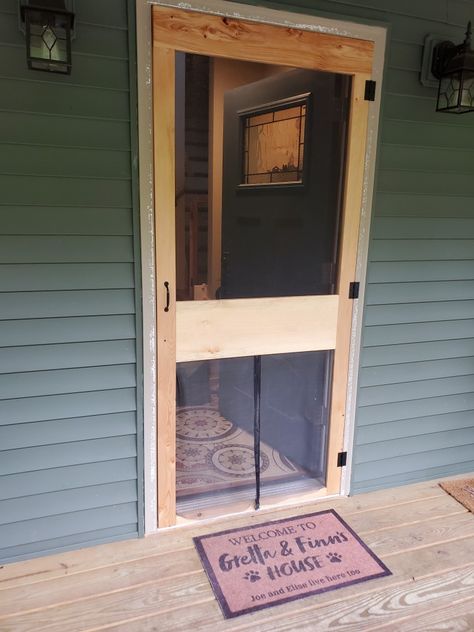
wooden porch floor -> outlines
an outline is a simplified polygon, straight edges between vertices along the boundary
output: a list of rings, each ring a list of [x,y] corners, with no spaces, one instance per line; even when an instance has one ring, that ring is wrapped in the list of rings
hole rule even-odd
[[[440,489],[436,481],[288,509],[241,516],[169,530],[145,539],[110,544],[4,566],[0,571],[0,628],[2,632],[50,631],[65,632],[108,630],[132,632],[227,631],[275,632],[284,630],[333,631],[358,631],[377,630],[425,632],[438,630],[474,631],[474,515]],[[226,621],[221,614],[192,543],[192,536],[222,529],[331,508],[337,510],[393,572],[391,576],[318,595]]]

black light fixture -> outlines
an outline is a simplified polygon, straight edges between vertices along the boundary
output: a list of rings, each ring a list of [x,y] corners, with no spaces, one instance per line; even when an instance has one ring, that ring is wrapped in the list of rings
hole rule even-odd
[[[466,38],[462,44],[456,45],[449,41],[442,41],[434,47],[431,72],[439,81],[437,105],[436,111],[461,114],[474,111],[474,52],[471,48],[471,23],[469,21],[466,33]]]
[[[32,69],[65,74],[71,74],[71,40],[74,21],[74,13],[66,8],[64,0],[36,0],[21,5],[21,18],[24,24],[27,47],[27,57],[28,67]]]

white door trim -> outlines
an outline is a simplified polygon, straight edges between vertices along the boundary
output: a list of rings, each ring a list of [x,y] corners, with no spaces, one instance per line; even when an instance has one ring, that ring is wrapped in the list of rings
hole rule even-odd
[[[347,465],[343,472],[340,494],[349,494],[352,460],[352,453],[362,321],[369,238],[369,232],[375,173],[375,164],[387,30],[384,26],[354,23],[346,21],[240,4],[223,0],[189,0],[184,4],[178,0],[136,0],[137,56],[140,186],[140,200],[143,314],[144,444],[145,534],[151,534],[157,530],[156,402],[156,299],[154,214],[153,197],[152,70],[151,4],[155,4],[271,24],[374,41],[374,61],[372,77],[377,83],[377,99],[370,104],[363,194],[357,260],[357,276],[361,290],[353,311],[346,410],[344,449],[348,451]]]

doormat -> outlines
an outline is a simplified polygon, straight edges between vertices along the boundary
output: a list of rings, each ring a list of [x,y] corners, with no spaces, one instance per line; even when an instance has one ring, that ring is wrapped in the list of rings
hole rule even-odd
[[[474,514],[474,478],[469,479],[462,479],[446,481],[439,483],[442,488],[470,511]]]
[[[230,618],[291,601],[392,574],[388,569],[333,509],[306,515],[195,537],[194,542],[214,592],[225,618]]]

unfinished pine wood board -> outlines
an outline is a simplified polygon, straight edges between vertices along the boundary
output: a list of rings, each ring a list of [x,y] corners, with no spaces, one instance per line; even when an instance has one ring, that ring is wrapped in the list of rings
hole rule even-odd
[[[119,626],[112,629],[119,630],[150,632],[152,630],[186,632],[190,629],[210,632],[223,625],[228,630],[257,630],[261,632],[272,632],[278,630],[340,630],[358,632],[365,630],[378,630],[383,618],[383,623],[398,619],[397,604],[401,611],[407,598],[409,602],[418,594],[425,603],[413,609],[412,613],[422,610],[423,605],[428,612],[432,605],[430,598],[445,599],[446,604],[456,596],[465,597],[472,594],[474,564],[466,566],[461,546],[443,547],[443,556],[439,555],[439,547],[434,547],[420,557],[404,554],[390,561],[390,567],[395,575],[324,593],[224,622],[222,615],[209,587],[210,600],[203,600],[201,591],[194,587],[200,598],[191,604],[188,599],[188,608],[163,605],[164,612],[159,620],[156,616],[144,617],[134,627],[131,621],[127,623],[127,628]],[[368,626],[360,628],[361,619],[354,616],[367,611]],[[474,553],[474,539],[466,549],[466,554]],[[345,620],[341,620],[341,615],[345,615]],[[352,624],[353,616],[357,623]],[[331,625],[325,627],[326,621]]]
[[[353,300],[349,298],[349,285],[355,278],[360,218],[364,180],[366,143],[368,120],[368,103],[364,98],[366,80],[370,79],[370,75],[356,74],[352,82],[351,105],[349,120],[341,236],[339,250],[338,294],[340,295],[336,347],[334,357],[332,391],[328,444],[328,459],[326,484],[329,494],[340,493],[341,469],[337,467],[337,454],[343,450],[344,433],[352,321]]]
[[[59,602],[52,618],[50,608],[43,609],[6,618],[0,618],[0,625],[11,625],[15,632],[29,632],[47,626],[48,632],[63,632],[64,628],[71,632],[77,632],[122,622],[128,622],[148,616],[161,616],[161,631],[169,630],[212,629],[222,618],[208,581],[203,574],[198,575],[176,577],[172,581],[133,586],[127,589],[97,595],[91,598],[65,603]],[[474,538],[464,539],[462,548],[457,542],[447,544],[442,547],[443,555],[439,553],[439,545],[421,550],[417,554],[403,553],[389,561],[393,576],[344,588],[345,600],[341,600],[341,591],[333,591],[287,604],[282,608],[274,608],[274,617],[283,616],[286,623],[291,615],[301,619],[301,609],[337,602],[345,603],[350,599],[364,593],[381,593],[389,587],[413,582],[412,578],[443,574],[450,570],[465,567],[465,561],[474,555]],[[270,624],[268,611],[259,611],[235,624],[236,630],[248,624],[250,628],[258,622],[261,630],[275,630],[275,618]],[[443,579],[439,587],[447,584]],[[472,592],[472,583],[469,588]]]
[[[53,606],[59,603],[65,603],[94,598],[102,594],[129,589],[134,586],[161,585],[183,576],[202,575],[203,571],[202,566],[194,550],[193,544],[191,540],[184,550],[152,555],[140,559],[89,570],[83,573],[76,573],[35,583],[33,589],[31,584],[7,589],[0,593],[0,631],[2,618],[19,613],[23,613]]]
[[[175,312],[175,292],[176,282],[175,259],[175,95],[175,51],[164,48],[153,48],[153,102],[154,124],[154,193],[156,248],[155,250],[157,286],[156,290],[157,336],[156,346],[158,363],[157,382],[157,464],[158,526],[164,527],[174,524],[176,511],[176,464],[176,443],[175,420],[176,397],[175,342],[176,331]]]
[[[467,599],[460,601],[457,599],[453,602],[438,608],[433,603],[433,606],[428,614],[418,615],[403,622],[403,632],[472,632],[474,629],[474,595],[470,595]],[[400,624],[396,623],[384,627],[384,631],[389,632],[400,632],[401,628]]]
[[[334,295],[251,299],[228,299],[216,301],[192,301],[178,302],[176,308],[176,358],[178,362],[282,353],[334,349],[336,340],[338,297]]]
[[[358,72],[370,73],[374,48],[373,41],[351,39],[345,37],[253,22],[159,6],[154,5],[153,10],[153,41],[155,47],[173,47],[179,50],[200,54],[204,53],[210,56],[225,57],[247,61],[256,61],[273,64],[285,59],[285,65],[339,73],[352,74]]]

